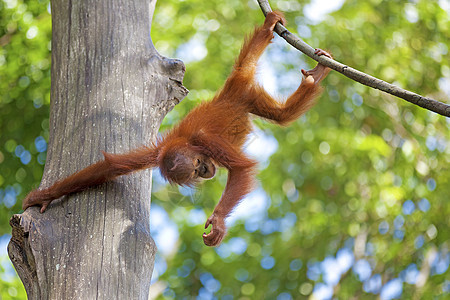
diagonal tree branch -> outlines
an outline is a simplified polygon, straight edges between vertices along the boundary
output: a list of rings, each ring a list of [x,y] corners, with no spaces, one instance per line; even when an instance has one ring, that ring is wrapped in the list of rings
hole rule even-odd
[[[276,33],[294,47],[318,62],[364,85],[380,90],[398,97],[426,109],[447,117],[450,117],[450,105],[438,101],[406,90],[362,72],[324,56],[318,56],[313,53],[315,49],[310,46],[301,39],[287,30],[284,26],[277,22],[275,29]],[[258,2],[264,15],[272,11],[268,0],[258,0]]]

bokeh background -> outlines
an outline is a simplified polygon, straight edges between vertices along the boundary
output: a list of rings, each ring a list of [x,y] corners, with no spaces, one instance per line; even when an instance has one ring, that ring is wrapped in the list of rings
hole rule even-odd
[[[260,162],[257,189],[246,198],[228,221],[229,235],[218,249],[206,247],[202,241],[203,225],[220,197],[226,182],[226,171],[221,171],[215,179],[204,183],[195,190],[167,185],[156,170],[154,176],[151,222],[152,233],[159,250],[153,275],[152,296],[158,299],[330,299],[334,297],[341,299],[445,299],[450,293],[450,221],[450,120],[393,97],[358,84],[333,71],[324,82],[324,93],[314,108],[290,127],[281,128],[261,120],[255,120],[255,132],[249,139],[246,151]],[[271,0],[272,7],[285,12],[289,28],[312,46],[330,50],[337,60],[404,88],[449,103],[450,94],[450,1],[326,0]],[[21,200],[31,188],[39,184],[46,158],[50,93],[50,66],[51,14],[48,0],[0,0],[0,299],[26,299],[25,292],[6,254],[6,248],[11,232],[8,222],[12,214],[21,212]],[[182,59],[187,67],[184,84],[191,92],[166,118],[161,130],[167,130],[200,101],[209,99],[226,79],[245,35],[264,20],[256,1],[230,0],[161,0],[157,3],[152,30],[153,43],[163,55]],[[270,93],[285,98],[296,89],[301,79],[300,69],[314,67],[314,62],[276,37],[262,58],[258,77]]]

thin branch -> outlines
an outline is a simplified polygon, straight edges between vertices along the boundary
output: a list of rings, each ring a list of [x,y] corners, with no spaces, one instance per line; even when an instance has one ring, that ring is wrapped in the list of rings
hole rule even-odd
[[[313,53],[315,49],[310,46],[301,39],[290,32],[281,24],[277,23],[275,30],[276,33],[294,47],[321,64],[326,66],[362,84],[388,93],[403,99],[409,102],[444,116],[450,117],[450,105],[438,101],[403,89],[379,79],[338,62],[325,56],[318,56]],[[258,2],[264,15],[272,11],[268,0],[258,0]]]

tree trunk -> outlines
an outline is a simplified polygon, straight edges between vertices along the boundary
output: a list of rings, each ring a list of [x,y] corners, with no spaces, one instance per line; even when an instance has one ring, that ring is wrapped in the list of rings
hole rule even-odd
[[[150,38],[151,21],[156,0],[79,0],[52,0],[53,35],[52,40],[52,73],[50,131],[48,155],[41,187],[48,187],[54,182],[101,159],[101,150],[114,153],[122,153],[154,140],[163,117],[188,93],[181,83],[185,72],[182,61],[163,58],[157,53]],[[119,178],[113,182],[54,201],[44,214],[40,214],[37,207],[32,207],[22,214],[13,216],[10,222],[13,229],[12,238],[8,247],[10,257],[25,286],[29,299],[148,299],[148,295],[156,248],[150,235],[149,218],[151,190],[151,169]]]

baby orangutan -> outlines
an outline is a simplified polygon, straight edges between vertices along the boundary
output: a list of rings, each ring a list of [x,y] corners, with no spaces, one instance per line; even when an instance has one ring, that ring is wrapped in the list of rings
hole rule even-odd
[[[247,157],[242,150],[246,137],[251,131],[250,113],[282,125],[286,125],[295,120],[313,106],[315,98],[320,92],[319,82],[327,76],[329,69],[320,64],[310,71],[301,70],[304,78],[297,90],[283,103],[276,102],[255,80],[255,74],[257,61],[273,38],[273,31],[277,22],[286,23],[281,12],[270,12],[267,16],[263,25],[256,28],[251,37],[246,39],[234,67],[223,88],[217,92],[212,101],[202,103],[195,108],[174,128],[150,146],[140,148],[125,154],[116,154],[104,153],[104,159],[66,178],[56,182],[53,186],[45,189],[32,191],[23,202],[23,210],[31,206],[40,206],[43,213],[50,203],[64,195],[75,193],[111,180],[116,177],[147,168],[159,167],[162,174],[169,182],[181,185],[195,185],[199,180],[212,178],[215,174],[217,166],[228,168],[228,180],[222,196],[210,217],[206,220],[205,229],[212,224],[212,229],[209,234],[203,233],[204,243],[209,246],[216,246],[220,244],[226,233],[225,219],[244,196],[250,192],[254,183],[255,162]],[[327,52],[317,49],[316,54],[331,57]]]

